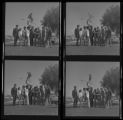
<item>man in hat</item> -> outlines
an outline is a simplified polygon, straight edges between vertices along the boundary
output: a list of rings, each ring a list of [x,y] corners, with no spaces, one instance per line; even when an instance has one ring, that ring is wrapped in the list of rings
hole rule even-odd
[[[17,24],[13,30],[14,43],[14,46],[18,45],[17,44],[17,40],[19,39],[18,31],[19,32],[18,26]]]
[[[76,43],[77,47],[78,45],[78,44],[80,37],[79,30],[80,32],[79,26],[78,24],[76,29],[75,27],[74,35],[75,33]]]
[[[17,104],[16,103],[17,93],[17,88],[15,83],[13,87],[11,90],[11,94],[13,98],[13,105]]]
[[[74,100],[73,105],[73,107],[77,107],[78,98],[76,86],[74,86],[74,90],[72,92],[72,96]]]

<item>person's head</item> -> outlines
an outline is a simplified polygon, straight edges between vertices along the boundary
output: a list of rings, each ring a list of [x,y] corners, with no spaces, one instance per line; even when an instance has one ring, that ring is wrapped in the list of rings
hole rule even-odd
[[[79,25],[77,25],[77,28],[79,28]]]
[[[18,28],[18,25],[16,25],[16,28]]]
[[[74,89],[76,89],[76,86],[74,86]]]
[[[30,26],[29,27],[28,25],[27,30],[30,30]]]
[[[24,30],[26,30],[26,26],[24,26]]]
[[[15,87],[18,85],[14,84],[14,88]]]
[[[20,90],[20,87],[18,87],[18,90]]]
[[[82,28],[80,28],[80,31],[82,31]]]
[[[22,88],[24,89],[25,87],[23,84]]]
[[[80,88],[79,93],[83,91],[81,90]]]
[[[26,85],[26,89],[28,89],[28,85]]]
[[[85,91],[85,88],[83,88],[83,91]]]
[[[96,92],[96,89],[94,89],[94,92]]]
[[[43,88],[42,84],[41,86],[40,84],[40,88]]]

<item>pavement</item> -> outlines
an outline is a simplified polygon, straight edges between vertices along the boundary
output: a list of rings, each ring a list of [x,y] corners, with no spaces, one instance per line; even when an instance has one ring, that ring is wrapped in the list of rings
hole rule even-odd
[[[70,106],[66,106],[65,112],[66,110],[65,114],[66,112],[66,116],[103,116],[118,117],[119,115],[119,105],[116,105],[109,108],[99,107],[93,108],[89,108],[86,106],[82,106],[75,108],[74,109],[72,105],[68,105]]]
[[[78,46],[72,45],[70,46],[66,46],[66,55],[119,55],[120,53],[120,46],[118,43],[117,45],[107,46]]]
[[[5,46],[5,56],[58,56],[59,54],[59,46],[58,45],[56,46],[49,47],[45,48],[47,47],[42,47],[28,46]]]
[[[54,105],[40,106],[42,105],[15,105],[17,106],[9,105],[5,105],[4,108],[4,115],[52,115],[50,116],[54,115],[52,116],[56,115],[57,117],[58,113],[58,106]]]

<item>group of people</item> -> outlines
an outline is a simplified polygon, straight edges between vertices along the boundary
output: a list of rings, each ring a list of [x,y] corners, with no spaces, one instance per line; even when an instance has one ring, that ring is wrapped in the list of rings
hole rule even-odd
[[[74,31],[74,33],[76,41],[76,46],[80,45],[87,46],[105,46],[109,44],[110,46],[112,42],[111,37],[111,31],[110,27],[102,26],[100,27],[102,28],[96,27],[94,27],[91,25],[80,27],[78,24]]]
[[[49,86],[47,85],[40,85],[40,87],[36,86],[33,87],[32,85],[23,85],[22,88],[20,87],[17,88],[17,86],[15,83],[13,87],[11,90],[11,94],[13,98],[13,105],[19,104],[20,106],[20,104],[23,105],[36,105],[34,104],[42,105],[46,105],[51,104],[50,97],[51,91]],[[18,99],[18,104],[17,102]]]
[[[52,32],[50,27],[48,27],[42,26],[42,30],[38,27],[34,28],[34,26],[30,26],[32,25],[26,27],[25,25],[23,28],[19,28],[19,27],[17,24],[13,30],[14,44],[15,47],[17,44],[17,42],[19,42],[19,46],[22,42],[24,46],[44,46],[44,47],[46,46],[51,47],[52,43],[51,39],[52,35]]]
[[[72,92],[73,102],[73,107],[75,107],[83,105],[84,103],[88,103],[87,104],[89,108],[93,107],[102,106],[106,108],[107,108],[111,107],[111,103],[112,93],[110,89],[105,88],[101,88],[93,89],[92,87],[80,89],[78,92],[76,86],[74,86],[74,88]]]

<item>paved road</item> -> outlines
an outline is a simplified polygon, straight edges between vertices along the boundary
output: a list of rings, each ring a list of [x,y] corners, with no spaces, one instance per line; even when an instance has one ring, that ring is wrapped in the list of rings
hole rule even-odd
[[[54,46],[50,48],[49,46],[48,48],[42,47],[31,47],[25,46],[27,47],[21,46],[6,46],[5,49],[5,55],[8,56],[8,55],[13,56],[58,56],[59,52],[59,47],[58,46]]]
[[[120,53],[120,46],[119,45],[116,45],[112,46],[66,46],[66,54],[69,55],[119,55]]]
[[[66,116],[111,116],[112,117],[117,116],[115,117],[119,116],[119,107],[118,106],[114,106],[110,108],[90,108],[90,109],[86,107],[82,107],[74,108],[71,106],[72,107],[68,106],[70,107],[66,107]]]
[[[18,105],[14,106],[10,105],[5,105],[4,108],[4,114],[7,115],[58,115],[58,107],[56,105],[50,106],[44,106],[36,105],[28,106]]]

